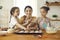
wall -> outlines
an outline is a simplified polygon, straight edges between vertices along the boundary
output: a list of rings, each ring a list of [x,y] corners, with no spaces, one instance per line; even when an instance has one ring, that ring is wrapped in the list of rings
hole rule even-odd
[[[20,13],[21,13],[19,17],[20,17],[24,15],[25,15],[24,10],[25,6],[26,6],[30,5],[33,9],[33,14],[31,15],[36,16],[37,16],[37,0],[14,0],[14,6],[18,6],[20,9]]]
[[[43,6],[45,6],[44,3],[45,5],[45,0],[37,0],[37,14],[39,18],[41,16],[40,12],[40,8]]]
[[[13,5],[13,0],[0,0],[0,5],[4,7],[1,9],[0,10],[0,26],[3,27],[8,27],[9,18],[10,14],[9,15],[10,10]]]
[[[60,6],[50,6],[50,10],[48,14],[48,17],[52,18],[52,15],[56,14],[57,16],[58,14],[58,19],[60,19]]]
[[[52,14],[53,16],[54,14],[58,15],[58,19],[60,19],[60,11],[59,13],[60,9],[60,6],[50,6],[49,5],[50,9],[47,16],[50,18],[52,18]],[[38,16],[41,16],[40,11],[40,7],[43,6],[47,6],[45,4],[46,0],[37,0],[37,12]],[[54,0],[48,0],[46,1],[52,2]],[[59,1],[60,1],[60,0],[59,0]]]

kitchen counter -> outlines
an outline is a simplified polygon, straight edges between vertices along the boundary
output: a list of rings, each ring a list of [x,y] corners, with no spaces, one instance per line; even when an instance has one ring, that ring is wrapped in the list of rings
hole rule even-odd
[[[27,34],[29,35],[24,35],[20,34],[22,35],[16,34],[8,34],[5,36],[0,36],[0,40],[60,40],[60,31],[56,32],[58,33],[52,34],[47,34],[45,31],[40,39],[39,37],[32,35]]]

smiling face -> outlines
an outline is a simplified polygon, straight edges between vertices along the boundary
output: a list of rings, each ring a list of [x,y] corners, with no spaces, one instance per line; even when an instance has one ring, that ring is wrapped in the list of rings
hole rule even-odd
[[[26,8],[25,11],[25,13],[28,18],[32,16],[32,9],[30,8]]]
[[[47,11],[46,10],[42,8],[41,10],[40,8],[41,15],[45,17],[46,17],[47,13]]]

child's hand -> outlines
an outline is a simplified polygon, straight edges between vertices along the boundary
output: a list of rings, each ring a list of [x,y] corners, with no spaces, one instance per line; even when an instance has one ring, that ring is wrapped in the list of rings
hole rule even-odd
[[[29,23],[27,22],[22,25],[25,26]]]
[[[0,32],[2,30],[1,26],[0,28]]]
[[[27,31],[30,31],[29,27],[28,29],[27,27]]]
[[[28,22],[31,22],[32,21],[32,17],[31,19],[28,19]]]
[[[28,25],[27,27],[27,31],[30,31],[30,29]]]
[[[2,30],[0,27],[0,32]]]
[[[13,29],[8,29],[7,32],[10,33],[14,33],[16,31]]]

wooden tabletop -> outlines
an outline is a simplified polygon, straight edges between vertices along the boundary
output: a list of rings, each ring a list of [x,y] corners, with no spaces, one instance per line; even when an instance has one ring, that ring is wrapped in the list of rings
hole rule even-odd
[[[13,34],[9,34],[6,36],[0,36],[0,40],[60,40],[60,31],[59,31],[55,34],[50,34],[44,33],[40,39],[39,37],[32,35],[27,34],[29,35],[23,35]]]

